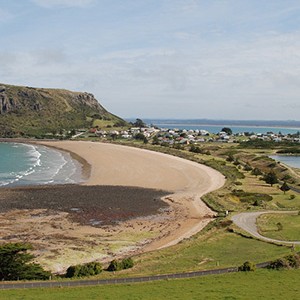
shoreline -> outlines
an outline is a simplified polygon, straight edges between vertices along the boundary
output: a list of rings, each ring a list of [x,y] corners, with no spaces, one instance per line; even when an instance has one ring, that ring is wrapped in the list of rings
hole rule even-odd
[[[80,156],[91,166],[91,171],[90,178],[82,185],[111,185],[130,186],[166,190],[170,191],[170,194],[162,199],[177,212],[176,231],[163,234],[164,238],[159,238],[145,247],[146,252],[174,245],[182,240],[195,234],[205,227],[216,214],[202,202],[201,197],[205,194],[217,189],[223,186],[225,182],[224,176],[217,171],[209,167],[187,160],[177,157],[144,149],[139,149],[122,145],[111,144],[96,142],[74,141],[50,141],[38,143],[47,146],[51,146],[63,150],[71,151]],[[92,160],[95,155],[98,150],[101,155],[114,157],[107,163],[106,158],[99,160],[104,164],[100,165],[101,169],[106,161],[103,172],[99,172],[99,161]],[[165,173],[158,179],[162,180],[162,183],[157,180],[149,180],[150,175],[158,177],[159,171]],[[115,165],[120,164],[123,171],[121,175],[117,176],[116,173],[121,171]],[[150,163],[145,162],[146,159],[150,159]],[[141,171],[140,169],[147,170],[147,172]],[[114,171],[110,170],[114,165]],[[114,158],[119,161],[113,162]],[[155,162],[156,168],[152,166]],[[198,176],[200,179],[193,179]],[[184,217],[179,216],[183,213]],[[169,162],[164,165],[165,161]],[[134,172],[138,173],[137,177]],[[81,145],[81,149],[77,148]],[[141,158],[137,158],[138,154]],[[122,156],[120,160],[118,156]],[[167,172],[164,171],[168,168]]]
[[[174,156],[148,150],[119,145],[95,142],[75,141],[30,141],[24,140],[18,142],[47,146],[71,153],[73,158],[78,160],[84,168],[88,169],[86,181],[76,185],[91,189],[98,186],[125,187],[159,190],[168,195],[161,198],[169,207],[158,211],[156,214],[143,217],[136,217],[112,225],[96,227],[72,222],[70,218],[70,213],[58,210],[49,215],[36,209],[32,211],[15,211],[7,215],[0,214],[1,220],[14,219],[16,213],[23,227],[31,228],[36,226],[41,229],[40,239],[33,238],[29,230],[25,234],[27,242],[31,240],[38,241],[49,240],[50,253],[44,250],[37,251],[38,260],[54,271],[60,272],[72,264],[87,262],[93,260],[109,261],[110,259],[132,255],[164,248],[175,244],[197,233],[209,223],[216,214],[202,202],[201,197],[205,194],[221,187],[225,182],[224,176],[215,170],[206,166]],[[88,238],[89,242],[84,247],[84,254],[81,249],[83,241]],[[14,228],[16,233],[20,231],[20,225],[16,224]],[[59,248],[52,247],[55,243],[61,244]],[[73,198],[65,192],[65,199]],[[88,194],[82,194],[82,199],[87,199]],[[40,186],[41,190],[47,191],[47,187]],[[61,228],[58,231],[52,228]],[[60,236],[65,236],[62,241]],[[50,239],[55,238],[50,244]],[[35,220],[31,216],[37,216]],[[48,220],[46,225],[44,219]]]

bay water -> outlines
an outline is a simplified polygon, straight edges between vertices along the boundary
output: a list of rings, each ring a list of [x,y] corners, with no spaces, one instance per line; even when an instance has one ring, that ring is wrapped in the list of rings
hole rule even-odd
[[[50,148],[44,146],[19,143],[10,143],[0,142],[0,187],[22,186],[29,185],[54,184],[64,184],[80,182],[81,180],[81,167],[80,163],[72,159],[69,153]]]
[[[270,157],[287,165],[291,167],[298,168],[300,168],[300,156],[292,155],[272,155]]]

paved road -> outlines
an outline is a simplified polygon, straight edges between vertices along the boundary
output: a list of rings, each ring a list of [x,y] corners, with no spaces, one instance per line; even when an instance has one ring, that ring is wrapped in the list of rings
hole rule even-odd
[[[286,241],[273,239],[263,236],[262,235],[258,233],[256,222],[257,217],[258,217],[263,214],[273,213],[286,214],[298,214],[298,211],[265,211],[261,212],[248,212],[242,213],[235,215],[231,218],[232,220],[237,226],[251,234],[253,236],[261,240],[274,243],[285,244],[289,244],[300,245],[300,241]]]

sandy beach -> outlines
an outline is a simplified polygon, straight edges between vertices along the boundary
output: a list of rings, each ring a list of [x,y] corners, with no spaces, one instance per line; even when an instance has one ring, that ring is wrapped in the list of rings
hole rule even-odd
[[[113,258],[131,255],[163,248],[174,244],[197,233],[211,221],[215,214],[201,200],[202,195],[219,188],[226,182],[224,176],[209,167],[176,157],[151,151],[118,145],[94,142],[72,141],[44,141],[38,143],[70,152],[82,163],[86,179],[82,186],[88,188],[88,193],[77,187],[78,191],[69,186],[57,189],[42,189],[29,192],[17,190],[7,193],[6,196],[16,200],[16,195],[25,195],[33,201],[35,196],[39,205],[33,204],[29,207],[18,206],[14,209],[0,214],[0,235],[10,241],[28,241],[33,242],[38,260],[49,269],[56,272],[61,272],[70,265],[95,260],[108,261]],[[146,208],[144,214],[132,213],[133,217],[113,224],[95,225],[99,216],[110,218],[115,215],[122,215],[115,210],[126,211],[122,207],[130,206],[125,215],[138,210],[152,205],[154,195],[162,194],[163,205],[156,203],[147,214]],[[127,201],[120,206],[114,196],[123,197],[119,187],[132,187],[145,188],[145,202],[133,199],[140,199],[140,190],[126,190],[124,197]],[[93,220],[94,224],[86,222],[80,217],[74,219],[74,215],[84,209],[82,203],[86,197],[92,198],[91,202],[87,201],[86,206],[93,205],[94,209],[85,212],[84,217]],[[118,207],[103,206],[98,200],[97,194],[105,197],[104,193],[108,194],[106,203],[115,199]],[[70,203],[65,207],[54,202],[49,206],[50,197],[57,197],[58,203],[62,203],[64,198],[70,202],[73,198],[76,203]],[[105,193],[101,189],[94,190],[99,186],[107,186]],[[110,190],[109,186],[116,187],[116,191]],[[41,205],[43,197],[45,205]],[[135,192],[135,197],[129,195]],[[19,234],[22,226],[22,235]],[[14,224],[17,219],[19,224]]]
[[[167,235],[154,241],[145,247],[148,251],[169,246],[177,243],[181,240],[189,237],[201,230],[210,220],[215,214],[201,200],[201,196],[205,194],[221,187],[225,182],[224,176],[215,170],[206,166],[176,157],[151,151],[124,146],[103,143],[72,141],[61,141],[57,142],[43,142],[44,145],[55,147],[72,152],[85,159],[87,163],[91,166],[91,173],[84,185],[104,185],[131,186],[164,190],[172,192],[163,199],[177,212],[176,217],[176,230],[172,230],[173,225],[170,221],[170,229]]]

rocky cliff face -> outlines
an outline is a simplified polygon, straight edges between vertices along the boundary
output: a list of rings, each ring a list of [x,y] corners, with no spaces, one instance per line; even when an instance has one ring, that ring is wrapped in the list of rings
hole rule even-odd
[[[78,106],[85,106],[90,108],[96,112],[105,114],[107,112],[100,104],[95,98],[93,94],[85,92],[81,93],[59,90],[36,89],[27,87],[22,87],[15,94],[15,87],[11,89],[2,85],[0,88],[0,114],[11,112],[16,112],[20,109],[23,109],[35,111],[40,111],[44,105],[41,104],[42,100],[48,100],[48,104],[52,104],[50,102],[55,102],[55,92],[59,96],[63,98],[63,100],[66,104],[66,109],[70,105],[75,107]],[[53,97],[49,97],[51,93]]]
[[[13,99],[9,99],[6,93],[6,88],[2,86],[0,86],[0,114],[3,114],[10,111],[14,110],[14,109],[16,106]]]
[[[59,89],[46,89],[27,87],[23,87],[0,84],[0,129],[4,127],[16,131],[26,132],[31,131],[43,131],[69,129],[83,127],[88,127],[94,119],[110,120],[118,122],[123,120],[109,113],[95,98],[93,94],[82,92],[75,92]]]

